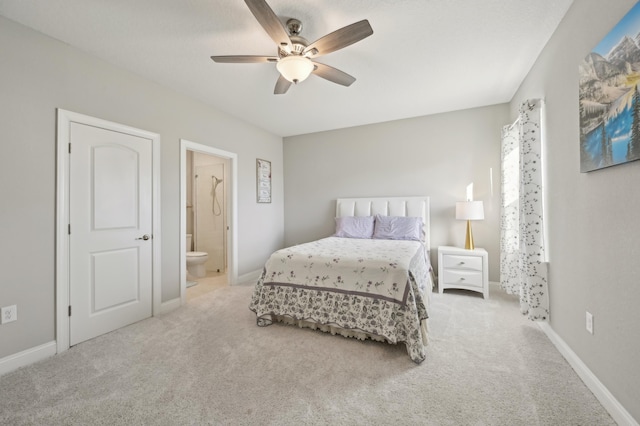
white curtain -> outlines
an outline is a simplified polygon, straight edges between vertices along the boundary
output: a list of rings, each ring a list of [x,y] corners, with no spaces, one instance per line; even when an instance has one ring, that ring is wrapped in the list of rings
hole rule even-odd
[[[503,128],[502,137],[501,214],[500,267],[501,286],[509,293],[519,295],[521,312],[533,320],[548,320],[549,314],[547,275],[547,264],[544,250],[542,177],[541,100],[528,100],[521,105],[518,118],[514,124]]]
[[[519,251],[519,165],[518,121],[512,125],[504,127],[502,133],[501,168],[501,195],[500,242],[500,282],[502,287],[508,294],[520,294]]]

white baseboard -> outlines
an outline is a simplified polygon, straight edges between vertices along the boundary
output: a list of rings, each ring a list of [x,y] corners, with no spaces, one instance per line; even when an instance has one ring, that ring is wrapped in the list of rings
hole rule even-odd
[[[181,298],[179,297],[174,299],[173,299],[162,303],[161,305],[159,314],[162,315],[172,311],[180,307],[181,305]]]
[[[621,426],[639,426],[638,422],[629,413],[600,381],[552,328],[547,322],[536,322],[542,330],[552,342],[576,372],[581,379],[592,392],[616,422]]]
[[[15,370],[19,368],[36,362],[47,358],[56,354],[56,341],[53,341],[40,345],[0,359],[0,376]]]
[[[250,284],[248,283],[254,284],[258,281],[263,270],[261,269],[260,269],[243,275],[238,277],[237,285]]]

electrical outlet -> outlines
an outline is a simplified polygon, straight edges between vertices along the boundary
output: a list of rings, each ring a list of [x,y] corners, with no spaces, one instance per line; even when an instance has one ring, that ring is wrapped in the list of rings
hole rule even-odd
[[[590,312],[586,311],[586,330],[591,334],[593,334],[593,316]]]
[[[0,308],[0,324],[4,324],[18,320],[17,319],[17,307],[16,305],[13,305],[9,306]]]

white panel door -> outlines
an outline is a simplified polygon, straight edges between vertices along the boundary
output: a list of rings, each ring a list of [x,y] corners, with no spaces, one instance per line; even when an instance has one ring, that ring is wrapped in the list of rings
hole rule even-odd
[[[152,306],[152,140],[145,138],[94,126],[72,122],[70,128],[71,150],[69,168],[69,208],[70,230],[69,242],[70,262],[69,266],[71,315],[70,320],[70,344],[73,345],[151,316]]]

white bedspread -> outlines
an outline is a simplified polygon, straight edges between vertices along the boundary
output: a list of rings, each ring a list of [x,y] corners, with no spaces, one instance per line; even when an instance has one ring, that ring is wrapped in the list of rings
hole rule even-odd
[[[303,287],[360,295],[387,300],[405,305],[410,288],[409,271],[413,270],[421,274],[428,272],[423,245],[418,241],[395,240],[361,239],[329,237],[323,239],[283,249],[273,253],[265,265],[266,271],[263,285],[271,285]]]

